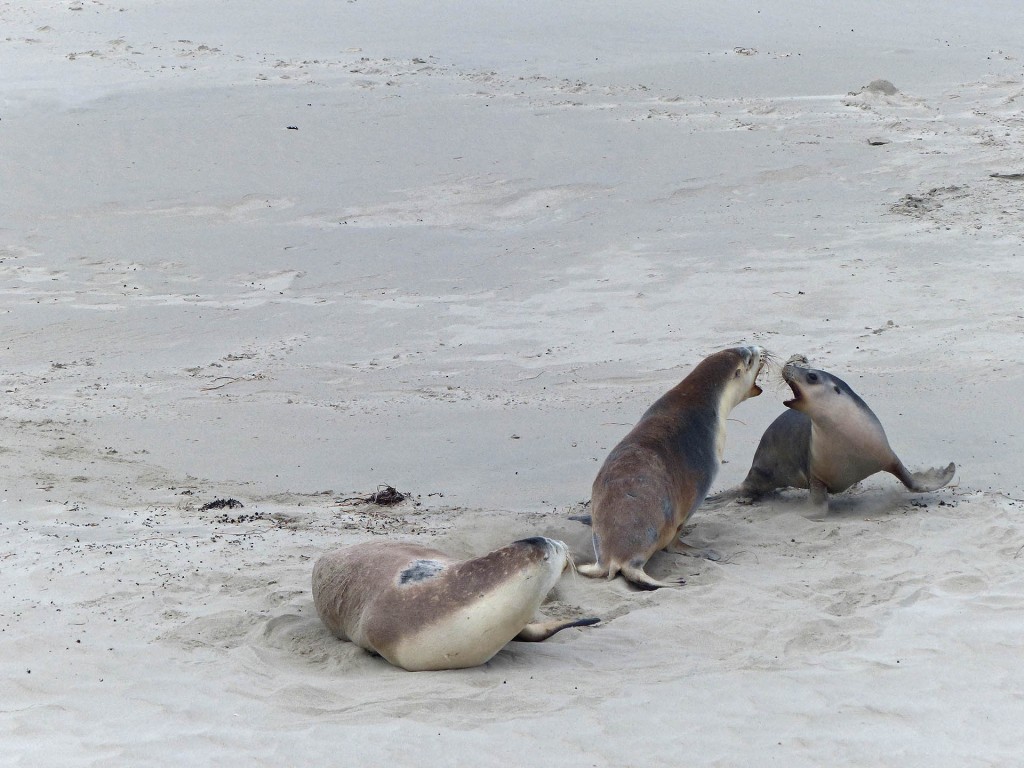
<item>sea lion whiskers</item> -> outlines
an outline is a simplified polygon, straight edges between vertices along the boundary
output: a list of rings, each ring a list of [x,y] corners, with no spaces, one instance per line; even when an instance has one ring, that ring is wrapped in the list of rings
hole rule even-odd
[[[775,371],[781,371],[780,356],[770,351],[765,350],[762,356],[762,371],[769,374]]]
[[[563,574],[567,571],[570,572],[570,577],[575,581],[579,575],[579,570],[572,553],[566,552],[566,560],[563,569]]]
[[[756,378],[756,382],[764,389],[776,393],[780,392],[787,384],[783,375],[783,368],[791,361],[787,360],[783,361],[781,356],[771,353],[766,353],[761,369]]]
[[[762,352],[760,363],[760,367],[755,378],[755,383],[759,383],[763,380],[766,384],[770,383],[773,387],[778,382],[782,380],[782,369],[787,361],[783,362],[781,356],[766,350]]]
[[[793,365],[803,367],[809,366],[808,357],[801,355],[792,355],[784,361],[781,356],[768,352],[764,367],[767,380],[771,382],[774,388],[781,388],[782,385],[788,385],[784,375],[784,370],[787,365]]]

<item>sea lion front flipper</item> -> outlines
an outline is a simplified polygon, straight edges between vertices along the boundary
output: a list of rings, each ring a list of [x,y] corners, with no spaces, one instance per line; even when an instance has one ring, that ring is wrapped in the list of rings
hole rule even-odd
[[[715,562],[719,561],[722,557],[714,549],[697,547],[684,542],[677,538],[664,548],[665,550],[676,554],[706,559]]]
[[[542,622],[533,622],[525,626],[513,639],[514,641],[527,642],[539,642],[547,639],[561,630],[572,627],[592,626],[602,620],[595,617],[572,620],[554,620]]]
[[[579,515],[571,515],[567,518],[570,520],[576,521],[588,526],[592,526],[592,515],[588,514],[581,514]]]
[[[725,490],[705,498],[701,505],[702,509],[715,509],[724,504],[735,501],[738,505],[752,505],[758,500],[759,496],[751,493],[746,489],[745,485],[741,485],[730,489]]]
[[[910,490],[916,492],[928,492],[937,490],[947,485],[955,473],[955,463],[951,463],[944,468],[934,468],[919,472],[910,473],[902,463],[897,461],[897,466],[889,471],[893,474]]]
[[[715,504],[730,501],[742,495],[742,486],[737,486],[733,488],[721,491],[715,494],[707,496],[702,503],[702,506],[710,504]]]
[[[828,494],[827,486],[817,478],[812,475],[809,479],[811,515],[811,519],[822,519],[826,517],[829,509]]]

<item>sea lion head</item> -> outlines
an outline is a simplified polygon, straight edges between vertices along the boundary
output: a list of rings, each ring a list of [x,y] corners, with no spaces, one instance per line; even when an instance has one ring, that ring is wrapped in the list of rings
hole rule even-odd
[[[827,412],[835,412],[851,408],[871,412],[857,394],[841,379],[825,371],[809,367],[804,360],[791,358],[782,369],[782,376],[793,392],[793,398],[785,401],[785,406],[805,413],[809,416],[817,416]]]
[[[542,565],[544,570],[549,571],[555,578],[570,566],[571,561],[567,545],[562,541],[539,536],[514,541],[506,549],[516,552],[516,557],[525,556],[526,560]]]

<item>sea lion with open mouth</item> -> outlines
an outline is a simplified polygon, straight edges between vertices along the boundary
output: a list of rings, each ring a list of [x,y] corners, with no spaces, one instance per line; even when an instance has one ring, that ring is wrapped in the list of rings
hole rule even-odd
[[[906,468],[891,448],[880,421],[863,400],[843,381],[830,373],[805,366],[806,358],[795,356],[782,368],[782,376],[792,390],[793,398],[784,402],[788,408],[766,430],[755,453],[751,468],[734,495],[756,499],[776,489],[786,487],[809,488],[811,504],[819,514],[828,511],[828,493],[839,493],[872,474],[883,471],[893,474],[912,492],[930,492],[945,486],[952,478],[956,469],[955,464],[913,473]]]

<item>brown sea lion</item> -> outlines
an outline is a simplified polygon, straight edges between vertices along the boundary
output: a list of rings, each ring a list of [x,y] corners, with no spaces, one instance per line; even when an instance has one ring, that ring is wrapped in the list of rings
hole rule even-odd
[[[720,351],[703,360],[685,379],[655,402],[620,443],[608,455],[593,484],[591,517],[596,562],[577,568],[582,575],[611,579],[620,573],[631,583],[646,590],[681,584],[652,579],[643,569],[648,559],[659,550],[690,553],[693,548],[679,541],[680,530],[704,499],[721,463],[724,448],[726,419],[731,410],[743,400],[762,393],[755,380],[765,361],[766,352],[759,346],[743,346]]]

